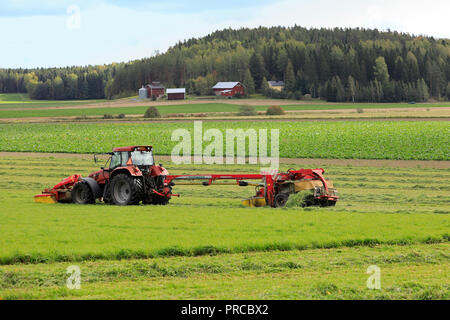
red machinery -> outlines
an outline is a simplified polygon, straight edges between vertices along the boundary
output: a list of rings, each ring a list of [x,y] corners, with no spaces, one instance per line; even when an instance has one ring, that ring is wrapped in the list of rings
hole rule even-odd
[[[35,196],[35,201],[42,203],[72,202],[78,204],[94,204],[96,200],[100,200],[106,203],[124,206],[129,205],[135,205],[140,203],[158,205],[167,205],[172,195],[171,186],[164,184],[165,178],[168,174],[167,170],[161,166],[156,165],[155,163],[151,146],[130,146],[132,147],[115,148],[112,153],[107,153],[110,157],[107,162],[105,167],[98,171],[91,173],[88,177],[84,178],[79,175],[75,175],[63,180],[62,182],[49,189],[44,190],[42,194]],[[97,163],[97,157],[94,158]]]
[[[47,203],[68,202],[72,202],[71,191],[75,184],[82,180],[82,177],[79,175],[74,175],[67,178],[53,187],[54,188],[45,189],[42,194],[35,196],[35,201],[41,203]]]
[[[210,175],[183,175],[167,176],[165,183],[169,185],[191,185],[191,183],[181,182],[178,181],[193,181],[200,180],[204,181],[201,185],[209,186],[220,180],[234,180],[238,186],[245,187],[252,185],[257,186],[257,192],[255,196],[243,201],[244,205],[251,206],[263,206],[268,205],[274,207],[284,207],[291,195],[303,191],[311,191],[309,198],[305,200],[305,205],[335,206],[339,198],[331,182],[326,180],[323,176],[325,170],[321,169],[312,170],[308,169],[296,170],[291,169],[286,173],[278,173],[274,175],[268,174],[262,174],[218,175],[214,174]],[[246,180],[260,180],[260,183],[251,183]]]
[[[52,188],[44,190],[42,194],[35,196],[35,201],[43,203],[72,202],[79,204],[94,204],[97,199],[106,203],[125,206],[140,204],[167,205],[172,197],[178,196],[171,191],[175,185],[199,185],[190,181],[202,181],[200,185],[209,186],[218,181],[232,181],[239,186],[246,187],[251,185],[257,187],[255,196],[243,202],[248,206],[261,206],[284,207],[290,196],[303,191],[308,191],[304,202],[304,206],[334,206],[339,198],[331,182],[323,177],[324,169],[311,170],[307,169],[297,170],[292,169],[285,173],[268,174],[192,175],[169,175],[168,171],[160,165],[155,165],[151,146],[134,146],[113,149],[108,161],[109,167],[93,173],[86,178],[76,175],[67,178]],[[259,182],[248,182],[252,181],[259,180]]]

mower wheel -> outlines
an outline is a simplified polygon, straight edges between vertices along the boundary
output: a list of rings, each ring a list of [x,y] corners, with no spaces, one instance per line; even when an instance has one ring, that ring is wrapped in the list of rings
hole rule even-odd
[[[142,202],[144,206],[145,205],[151,205],[153,204],[153,200],[152,197],[148,197],[148,196],[144,198]]]
[[[91,204],[95,204],[95,199],[92,191],[90,187],[87,182],[83,181],[77,183],[74,187],[72,191],[72,197],[73,203],[83,205]]]
[[[288,201],[290,195],[286,193],[279,193],[275,198],[274,204],[276,208],[284,208],[286,205]]]
[[[166,197],[156,196],[154,196],[152,205],[156,205],[165,206],[169,204],[169,201],[170,199]]]
[[[128,175],[124,174],[119,174],[113,178],[110,188],[111,192],[111,198],[113,203],[120,206],[137,205],[142,199],[143,190],[141,181]]]
[[[335,207],[337,203],[336,201],[330,201],[326,200],[328,201],[324,201],[320,203],[321,207]]]

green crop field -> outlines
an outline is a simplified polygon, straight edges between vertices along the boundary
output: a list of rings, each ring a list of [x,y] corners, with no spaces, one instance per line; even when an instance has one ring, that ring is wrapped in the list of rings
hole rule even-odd
[[[181,185],[174,190],[183,197],[174,199],[168,207],[140,206],[122,208],[104,205],[89,206],[37,204],[33,202],[33,195],[74,173],[87,174],[97,168],[90,157],[35,156],[0,157],[0,222],[0,297],[4,299],[93,299],[122,298],[175,299],[179,298],[208,299],[366,299],[449,299],[450,172],[444,169],[396,168],[376,168],[328,166],[326,176],[334,181],[342,197],[336,208],[314,209],[251,209],[242,207],[241,200],[253,194],[253,189],[234,186],[194,187]],[[177,166],[167,162],[166,166],[172,174],[199,173],[258,173],[258,166],[223,166],[189,165]],[[82,269],[82,290],[71,291],[65,288],[66,268],[74,263]],[[382,269],[382,291],[371,291],[366,288],[366,269],[374,263]]]
[[[204,130],[212,128],[221,129],[224,134],[226,129],[280,129],[280,156],[290,158],[372,159],[419,160],[450,160],[450,122],[422,122],[406,121],[402,122],[384,121],[376,122],[366,121],[350,122],[343,121],[339,122],[311,122],[307,123],[289,122],[207,122],[203,124]],[[121,124],[28,124],[0,125],[0,151],[58,152],[69,153],[84,153],[109,152],[116,145],[153,144],[159,154],[170,155],[174,146],[179,142],[171,142],[171,136],[174,129],[183,128],[193,132],[193,123],[158,123],[142,124],[125,123]]]

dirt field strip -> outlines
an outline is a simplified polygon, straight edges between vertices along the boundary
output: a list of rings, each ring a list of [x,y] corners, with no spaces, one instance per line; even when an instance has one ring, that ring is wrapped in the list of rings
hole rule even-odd
[[[450,169],[450,161],[431,161],[409,160],[369,160],[347,159],[299,159],[281,158],[279,162],[283,164],[302,165],[322,165],[326,166],[330,165],[343,166],[368,167],[387,167],[410,168],[415,168],[420,167],[424,168],[445,169]],[[76,154],[54,153],[13,152],[0,152],[0,158],[23,157],[48,158],[70,159],[71,158],[91,160],[93,156],[92,154]],[[171,162],[171,156],[158,155],[156,158],[157,162]]]
[[[289,100],[273,99],[237,99],[233,100],[227,99],[195,99],[193,100],[167,101],[151,101],[129,100],[124,100],[109,102],[76,105],[48,107],[38,108],[40,107],[28,108],[24,107],[20,108],[9,108],[1,109],[1,111],[16,111],[39,110],[57,110],[86,109],[109,108],[130,107],[171,106],[196,104],[219,104],[240,105],[263,106],[272,106],[276,105],[280,106],[301,105],[307,106],[311,105],[318,106],[339,106],[341,103],[332,103],[326,102]],[[406,107],[401,109],[405,109],[413,111],[426,111],[429,107]],[[331,108],[331,110],[338,111],[342,110],[348,112],[365,105],[363,104],[356,104],[354,109],[337,109]],[[430,108],[439,108],[450,109],[447,104],[443,104],[443,106],[438,106],[435,104],[430,104]],[[371,110],[398,110],[399,108],[371,108]],[[310,111],[320,112],[324,110],[307,110]],[[379,104],[380,107],[384,104]]]
[[[80,117],[42,117],[20,118],[0,118],[0,124],[5,124],[34,123],[38,124],[53,123],[89,123],[174,123],[183,122],[202,121],[206,122],[211,121],[232,122],[230,121],[249,122],[263,122],[267,121],[272,122],[299,122],[322,121],[450,121],[450,116],[442,114],[437,114],[433,117],[428,114],[401,114],[401,116],[391,114],[390,116],[379,114],[369,114],[357,115],[357,113],[343,114],[336,115],[335,113],[330,112],[316,117],[307,114],[297,117],[296,113],[289,113],[289,117],[269,117],[265,116],[253,117],[238,117],[233,115],[229,115],[205,117],[201,114],[191,114],[187,117],[170,117],[158,119],[145,119],[140,115],[129,115],[124,119],[120,120],[116,119],[104,119],[100,117],[88,117],[84,120],[77,119]]]

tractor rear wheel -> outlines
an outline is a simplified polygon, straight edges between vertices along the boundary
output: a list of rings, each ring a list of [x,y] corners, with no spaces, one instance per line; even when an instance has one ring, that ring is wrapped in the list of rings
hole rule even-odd
[[[110,188],[111,192],[111,198],[113,203],[120,206],[137,205],[142,199],[142,194],[143,194],[141,181],[128,175],[124,174],[119,174],[113,178]]]
[[[87,182],[83,181],[81,181],[75,185],[72,191],[72,197],[73,203],[83,205],[89,204],[93,204],[95,203],[95,199],[92,191],[90,187]]]

